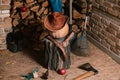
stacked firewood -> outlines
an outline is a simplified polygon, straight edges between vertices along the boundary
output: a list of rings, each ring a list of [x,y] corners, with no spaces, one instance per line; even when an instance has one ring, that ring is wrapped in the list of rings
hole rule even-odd
[[[69,43],[68,46],[67,44],[71,38],[70,35],[68,35],[61,39],[55,39],[52,37],[48,36],[48,34],[45,29],[43,23],[46,16],[47,15],[50,13],[51,13],[51,7],[49,4],[49,0],[12,0],[11,7],[12,5],[11,11],[11,15],[13,27],[16,31],[20,29],[24,29],[25,35],[27,35],[27,34],[31,36],[32,42],[32,49],[37,50],[45,49],[45,62],[48,68],[55,70],[59,70],[59,68],[63,68],[67,69],[69,68],[71,64],[70,53],[70,47]],[[87,0],[73,0],[73,22],[72,31],[74,31],[70,34],[74,35],[74,33],[78,33],[77,35],[79,38],[81,35],[81,28],[80,26],[83,25],[86,15]],[[69,5],[70,7],[69,2],[71,0],[62,0],[63,2],[63,14],[67,15],[69,18]],[[91,13],[92,6],[91,3],[93,1],[89,0],[91,1],[89,7],[89,13]],[[43,39],[45,42],[46,43],[41,42]],[[63,46],[65,43],[67,46]],[[31,42],[30,42],[27,44],[31,44]],[[27,37],[27,39],[29,39],[28,36]],[[44,38],[46,37],[47,39]],[[57,43],[60,42],[62,43]],[[47,38],[46,36],[47,34]],[[62,41],[59,41],[60,40]],[[61,54],[62,53],[64,54]]]
[[[74,0],[73,3],[73,19],[75,24],[80,25],[81,25],[84,20],[86,16],[86,12],[87,4],[89,4],[88,10],[89,14],[89,17],[92,11],[92,0],[89,0],[90,2],[89,3],[87,2],[88,0]]]
[[[11,16],[13,19],[13,26],[17,26],[19,24],[19,20],[21,19],[25,21],[24,24],[28,25],[28,23],[34,23],[34,21],[33,19],[35,19],[35,21],[38,20],[40,20],[40,22],[44,21],[40,19],[43,18],[44,15],[48,14],[49,10],[48,9],[48,4],[49,6],[48,0],[12,0],[11,5],[12,6],[11,11]],[[85,16],[87,3],[86,1],[88,0],[74,0],[73,3],[73,19],[85,19]],[[90,0],[89,11],[91,14],[92,6],[92,0]],[[63,0],[63,3],[67,2],[68,5],[69,3],[69,1]],[[21,10],[23,9],[27,9],[25,11]],[[67,9],[69,9],[68,7]],[[31,21],[32,19],[33,21]],[[63,6],[64,8],[64,5]]]
[[[42,33],[42,32],[44,28],[43,22],[45,17],[51,12],[51,6],[49,4],[49,0],[11,0],[11,13],[12,23],[14,31],[19,31],[21,29],[25,29],[24,31],[26,36],[28,34],[29,36],[33,35],[35,40],[35,38],[38,38],[41,39],[43,37],[41,36],[40,36],[41,38],[39,38],[39,37],[39,34]],[[78,29],[82,27],[80,27],[84,21],[86,13],[87,2],[86,1],[88,0],[73,0],[73,28],[75,31],[79,31]],[[69,16],[69,5],[70,7],[69,2],[71,0],[62,0],[63,4],[63,14],[64,14],[68,16]],[[90,0],[89,11],[89,13],[91,13],[92,7],[92,0]],[[35,44],[38,45],[38,44],[39,43]],[[33,34],[30,33],[32,32]],[[78,26],[79,24],[79,28]],[[31,28],[32,26],[32,30]],[[35,31],[32,31],[33,30]]]
[[[38,25],[42,23],[44,18],[47,13],[48,15],[48,11],[49,13],[47,6],[48,8],[48,0],[12,0],[11,4],[12,8],[11,6],[11,12],[12,24],[14,28],[16,27],[17,29],[19,25],[20,27],[20,28],[26,25],[27,26],[35,25],[33,26]]]
[[[11,15],[10,15],[12,19],[13,30],[14,32],[21,31],[23,32],[25,40],[26,46],[27,47],[29,47],[30,44],[31,47],[30,48],[34,49],[35,47],[35,50],[37,46],[37,50],[38,49],[42,47],[41,45],[41,42],[39,41],[39,37],[43,30],[43,25],[44,27],[43,23],[44,19],[49,12],[51,12],[51,9],[47,7],[49,6],[48,0],[11,0]]]
[[[88,16],[87,26],[89,26],[89,19],[92,12],[92,0],[74,0],[72,4],[72,9],[73,7],[72,11],[73,9],[72,13],[73,15],[72,20],[73,18],[72,23],[73,24],[72,29],[74,31],[79,31],[78,35],[77,33],[77,38],[80,38],[82,31],[84,28],[86,13],[87,11],[85,10],[88,10],[88,15],[89,17]],[[87,8],[88,5],[88,9]],[[88,3],[88,1],[89,1],[89,2]]]
[[[11,15],[13,27],[19,28],[17,27],[20,26],[20,28],[24,25],[37,25],[42,24],[46,15],[50,12],[51,12],[50,9],[51,9],[48,2],[50,0],[12,0],[11,3]],[[81,25],[85,18],[86,14],[87,0],[73,0],[73,24],[80,25]],[[66,0],[62,0],[63,2],[63,10],[65,14],[69,16],[69,0],[68,1]],[[92,0],[90,0],[89,11],[90,14],[92,10]]]

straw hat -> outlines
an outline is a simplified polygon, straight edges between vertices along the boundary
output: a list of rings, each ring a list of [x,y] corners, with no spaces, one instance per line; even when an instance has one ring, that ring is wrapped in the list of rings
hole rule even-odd
[[[44,20],[44,24],[45,28],[46,28],[51,31],[55,31],[59,30],[63,28],[67,20],[67,16],[62,15],[60,12],[52,12],[54,13],[50,14],[47,16],[46,17]]]

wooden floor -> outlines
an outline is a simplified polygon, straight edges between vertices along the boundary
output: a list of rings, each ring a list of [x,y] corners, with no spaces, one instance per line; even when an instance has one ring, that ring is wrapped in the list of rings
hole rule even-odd
[[[50,76],[48,80],[71,80],[79,75],[80,75],[86,72],[87,71],[82,70],[78,68],[77,67],[85,63],[89,62],[93,67],[99,71],[99,73],[93,76],[89,77],[88,77],[82,80],[120,80],[120,64],[117,63],[111,58],[102,51],[93,45],[94,44],[89,43],[90,49],[92,56],[90,57],[84,57],[76,56],[75,54],[71,54],[72,60],[71,58],[72,63],[70,69],[68,69],[66,74],[64,75],[60,75],[58,74],[54,71],[50,71]],[[12,53],[7,50],[5,51],[0,51],[0,80],[25,80],[20,77],[21,74],[26,74],[26,75],[31,72],[32,72],[35,67],[37,67],[39,68],[38,75],[39,73],[39,77],[33,80],[43,80],[40,77],[46,70],[42,65],[44,64],[42,64],[44,60],[42,56],[43,53],[35,52],[29,50],[29,51],[18,52],[16,53]]]

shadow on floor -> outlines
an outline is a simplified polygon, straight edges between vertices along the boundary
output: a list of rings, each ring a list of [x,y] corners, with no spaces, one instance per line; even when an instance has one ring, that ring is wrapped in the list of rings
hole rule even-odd
[[[43,67],[46,68],[45,61],[44,51],[43,50],[41,51],[36,51],[32,49],[27,49],[22,52],[25,53],[25,55],[26,55],[33,59],[34,60]]]

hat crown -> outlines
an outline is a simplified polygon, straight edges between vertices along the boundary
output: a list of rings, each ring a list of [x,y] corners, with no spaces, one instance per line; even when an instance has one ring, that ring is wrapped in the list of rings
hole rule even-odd
[[[67,17],[58,12],[53,12],[55,13],[50,14],[45,18],[44,23],[45,27],[49,30],[51,31],[55,31],[60,29],[63,28],[67,20]]]

